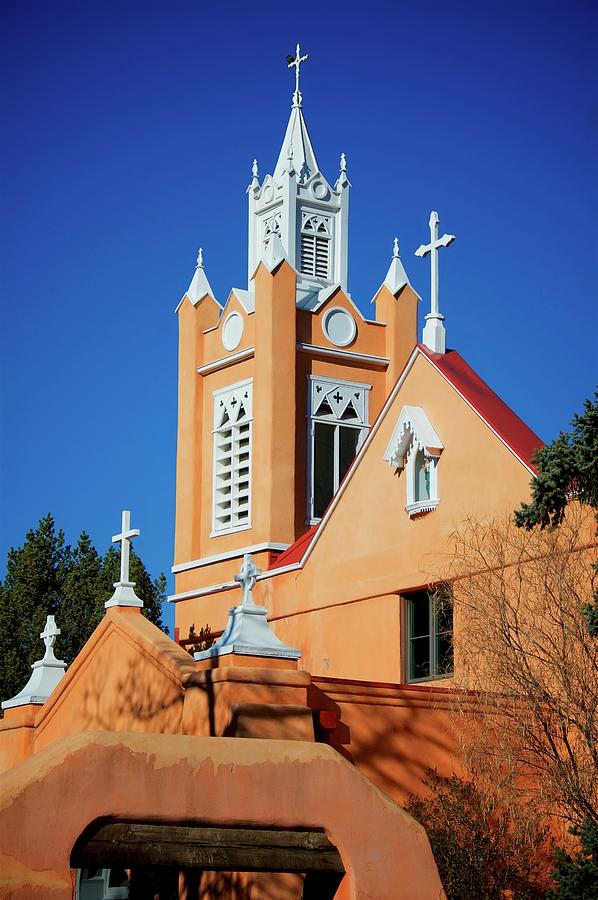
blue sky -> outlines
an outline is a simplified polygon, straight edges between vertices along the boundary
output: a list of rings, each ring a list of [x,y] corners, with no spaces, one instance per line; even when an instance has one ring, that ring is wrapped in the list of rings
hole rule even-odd
[[[364,312],[385,274],[397,233],[404,263],[417,291],[429,296],[429,265],[412,254],[428,237],[428,212],[438,209],[442,227],[458,240],[440,255],[440,306],[446,316],[447,340],[546,441],[565,428],[596,382],[598,90],[595,69],[598,10],[594,2],[312,4],[299,13],[293,4],[136,3],[5,0],[0,9],[3,99],[1,265],[3,287],[0,560],[48,510],[73,542],[84,528],[102,550],[119,527],[121,508],[131,508],[133,524],[143,530],[137,548],[153,573],[168,572],[172,561],[176,423],[177,304],[192,277],[198,244],[203,246],[206,272],[219,299],[246,282],[246,189],[255,155],[262,175],[274,168],[289,112],[293,80],[284,60],[299,40],[310,58],[301,71],[304,111],[321,167],[334,180],[341,150],[347,154],[351,193],[349,277],[351,293]]]

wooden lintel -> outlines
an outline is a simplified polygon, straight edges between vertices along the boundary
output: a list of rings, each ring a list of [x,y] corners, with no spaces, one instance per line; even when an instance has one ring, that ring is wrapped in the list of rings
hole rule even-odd
[[[81,838],[73,851],[72,864],[76,868],[121,866],[156,865],[190,867],[213,871],[313,872],[345,873],[339,852],[323,833],[312,831],[289,831],[130,823],[109,823],[101,825]]]

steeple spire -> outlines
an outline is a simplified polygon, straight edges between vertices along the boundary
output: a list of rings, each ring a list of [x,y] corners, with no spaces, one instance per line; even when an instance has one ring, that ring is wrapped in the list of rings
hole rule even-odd
[[[293,108],[300,108],[302,105],[302,96],[299,88],[300,74],[300,65],[309,58],[307,54],[301,56],[299,42],[296,46],[296,53],[295,57],[287,56],[287,60],[288,68],[295,68],[296,82],[296,87],[293,96]]]

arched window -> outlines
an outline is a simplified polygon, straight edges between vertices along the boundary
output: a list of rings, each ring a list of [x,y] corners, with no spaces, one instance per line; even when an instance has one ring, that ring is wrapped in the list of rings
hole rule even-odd
[[[252,381],[250,380],[214,392],[214,431],[213,500],[213,533],[218,534],[250,527],[251,495],[252,406]]]
[[[410,517],[429,512],[436,508],[439,502],[437,465],[443,446],[441,441],[423,409],[419,407],[404,406],[384,456],[387,461],[399,470],[405,470],[405,508]]]
[[[310,275],[322,280],[329,280],[331,267],[331,217],[302,212],[300,270],[302,274]]]
[[[371,386],[321,377],[308,376],[308,413],[309,421],[308,444],[308,520],[312,522],[320,519],[338,488],[368,431],[368,394]]]

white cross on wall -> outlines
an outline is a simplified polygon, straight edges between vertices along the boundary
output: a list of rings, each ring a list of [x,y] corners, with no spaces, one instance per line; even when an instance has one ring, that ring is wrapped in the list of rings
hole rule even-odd
[[[252,591],[255,585],[257,576],[261,574],[261,570],[254,565],[251,554],[245,554],[241,568],[239,572],[233,579],[240,584],[243,590],[243,597],[241,605],[245,605],[252,602]]]
[[[130,511],[124,510],[122,513],[122,520],[121,533],[112,537],[112,542],[116,543],[121,542],[121,556],[120,579],[120,584],[130,584],[129,579],[129,555],[131,539],[140,535],[140,529],[130,529]]]

